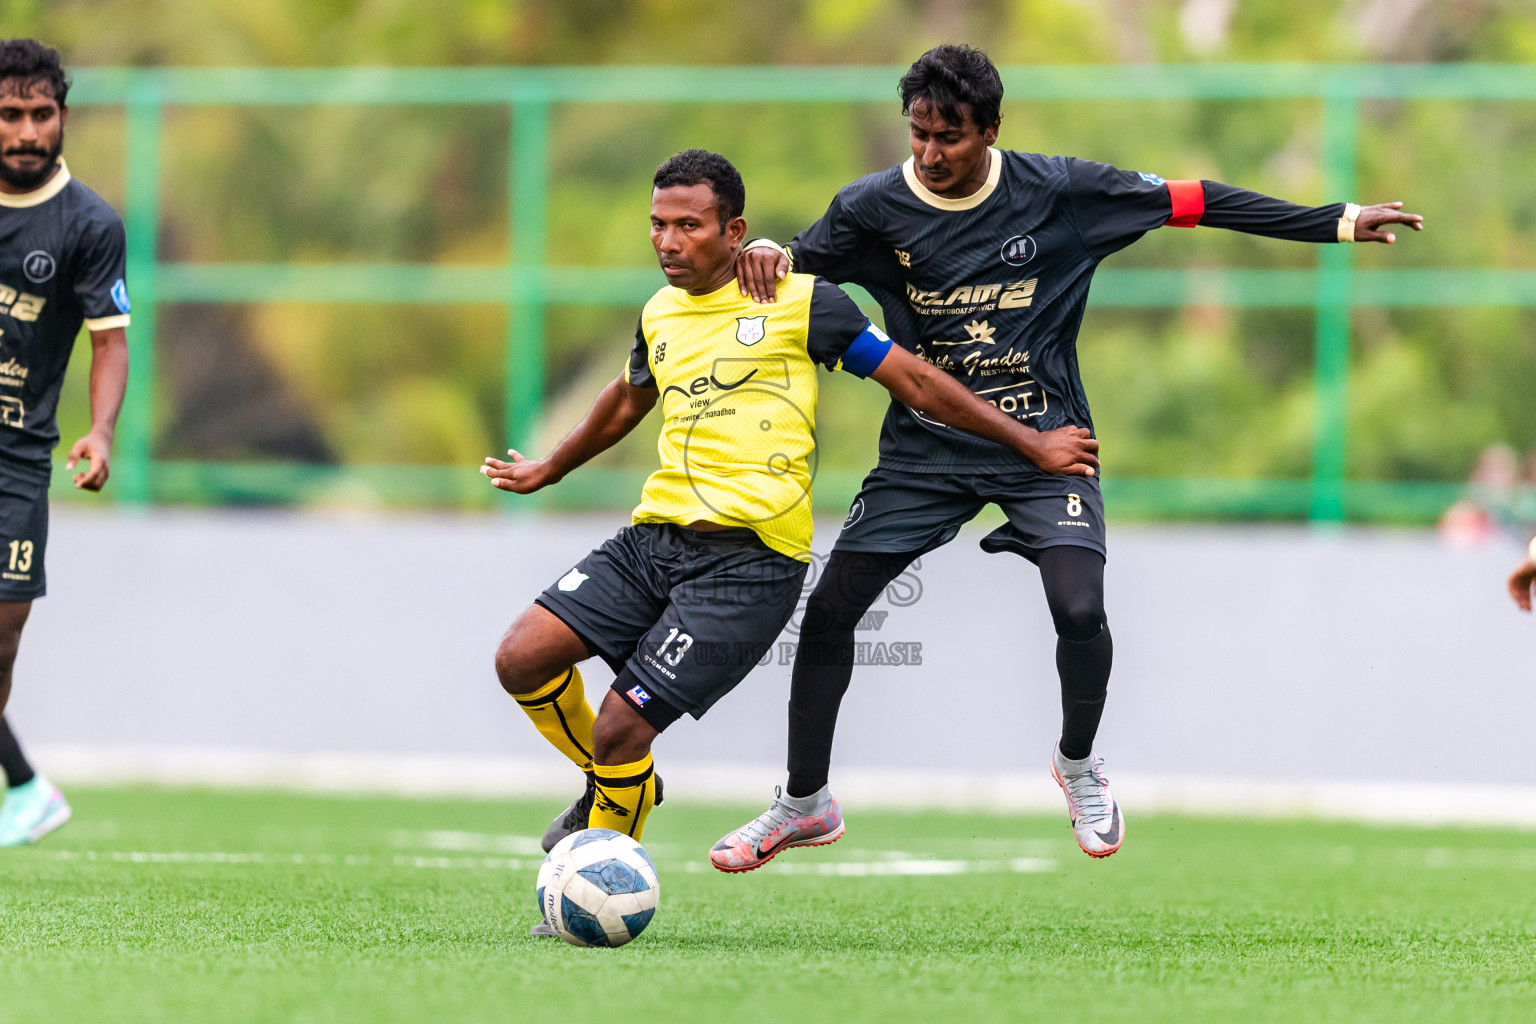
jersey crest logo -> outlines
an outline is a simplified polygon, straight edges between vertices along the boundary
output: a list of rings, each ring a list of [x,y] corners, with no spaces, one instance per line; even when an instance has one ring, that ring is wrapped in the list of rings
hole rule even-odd
[[[735,338],[743,345],[752,346],[765,337],[766,333],[765,322],[767,318],[765,315],[753,317],[743,317],[737,318],[738,327]]]
[[[121,313],[128,314],[131,308],[128,293],[124,279],[120,278],[115,281],[110,290],[110,296]]]
[[[1037,248],[1035,241],[1029,235],[1018,235],[1006,240],[1001,249],[1001,257],[1004,262],[1012,266],[1023,266],[1032,260],[1036,254]]]
[[[27,279],[36,284],[44,283],[53,277],[56,267],[54,258],[47,251],[35,250],[26,255],[22,263],[22,270]]]

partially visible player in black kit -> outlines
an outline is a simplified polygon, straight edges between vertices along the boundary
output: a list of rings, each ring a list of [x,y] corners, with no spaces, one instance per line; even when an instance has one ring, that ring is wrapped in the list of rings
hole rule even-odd
[[[27,763],[3,713],[10,694],[13,666],[32,601],[44,595],[51,454],[59,439],[56,415],[58,398],[71,351],[83,323],[93,346],[89,381],[91,430],[71,447],[65,469],[89,462],[74,478],[75,487],[98,492],[107,481],[111,441],[127,383],[129,303],[125,283],[125,236],[121,219],[105,201],[72,177],[62,158],[68,82],[57,52],[31,39],[0,40],[0,764],[9,785],[0,812],[0,847],[30,844],[67,821],[71,811],[59,791]]]
[[[843,187],[824,216],[782,249],[760,238],[742,255],[739,281],[759,301],[771,301],[776,279],[790,269],[864,287],[880,302],[890,338],[1039,430],[1094,428],[1077,365],[1076,341],[1094,271],[1102,260],[1158,227],[1200,224],[1304,242],[1395,241],[1386,225],[1421,227],[1421,217],[1401,212],[1401,204],[1304,207],[1213,181],[1172,181],[1081,159],[993,149],[1000,128],[1001,78],[981,50],[948,44],[925,53],[899,82],[903,112],[909,119],[912,159]],[[1056,629],[1064,724],[1050,770],[1064,791],[1078,844],[1092,857],[1110,856],[1123,843],[1124,823],[1093,750],[1110,674],[1112,643],[1103,604],[1104,518],[1098,477],[1048,475],[1009,450],[942,426],[893,401],[883,422],[878,466],[867,476],[807,607],[790,695],[788,791],[760,818],[722,840],[711,857],[721,870],[748,870],[798,841],[803,822],[841,815],[827,785],[834,722],[851,674],[854,628],[867,607],[912,560],[946,543],[989,502],[1001,506],[1008,522],[981,540],[984,551],[1018,553],[1038,566]]]

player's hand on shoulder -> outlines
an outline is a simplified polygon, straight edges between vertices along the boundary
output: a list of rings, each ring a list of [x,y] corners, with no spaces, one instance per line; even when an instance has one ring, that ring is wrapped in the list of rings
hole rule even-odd
[[[109,478],[110,438],[93,431],[78,440],[70,448],[66,463],[66,471],[73,471],[81,461],[89,462],[89,469],[77,473],[72,480],[76,488],[92,491],[100,491]]]
[[[1041,470],[1058,475],[1072,475],[1095,476],[1099,465],[1097,454],[1099,443],[1086,428],[1067,426],[1041,432],[1034,460]]]
[[[511,463],[488,457],[480,469],[496,488],[520,494],[532,493],[556,481],[547,459],[529,460],[516,451],[509,449],[508,453],[512,459]]]
[[[775,247],[760,246],[755,248],[745,248],[738,254],[736,270],[738,287],[743,296],[748,296],[760,303],[775,303],[778,284],[790,271],[790,261],[783,251]]]
[[[1511,575],[1508,581],[1509,593],[1520,609],[1526,612],[1532,612],[1532,590],[1536,583],[1536,563],[1527,561]]]
[[[1395,234],[1379,228],[1396,224],[1408,225],[1414,231],[1423,231],[1423,216],[1403,212],[1401,201],[1362,207],[1356,219],[1354,241],[1359,242],[1381,242],[1389,244],[1395,241]]]

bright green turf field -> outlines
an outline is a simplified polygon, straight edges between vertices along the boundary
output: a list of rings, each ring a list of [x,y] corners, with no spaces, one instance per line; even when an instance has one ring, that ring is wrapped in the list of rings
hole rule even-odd
[[[620,950],[586,950],[524,937],[534,919],[535,843],[555,804],[336,798],[146,790],[72,790],[77,820],[36,848],[0,852],[0,1021],[32,1021],[461,1021],[1062,1021],[1536,1021],[1536,835],[1500,831],[1395,829],[1297,822],[1230,822],[1130,814],[1127,846],[1110,861],[1092,862],[1072,846],[1063,818],[852,812],[848,837],[832,848],[788,852],[770,869],[734,877],[701,868],[706,846],[751,810],[669,806],[655,813],[647,840],[663,878],[660,913],[640,940]],[[936,859],[951,875],[887,874],[932,869]]]

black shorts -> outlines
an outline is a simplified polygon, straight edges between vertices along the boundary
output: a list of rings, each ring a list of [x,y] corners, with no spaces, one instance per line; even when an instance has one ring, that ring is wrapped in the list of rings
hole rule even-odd
[[[797,606],[808,565],[768,548],[752,530],[696,531],[669,524],[639,524],[625,528],[587,556],[536,601],[563,621],[617,672],[627,667],[641,682],[618,691],[654,726],[661,728],[685,712],[698,719],[765,657]]]
[[[987,552],[1012,551],[1034,562],[1042,549],[1063,545],[1082,546],[1105,554],[1105,527],[1102,497],[1097,477],[1052,475],[1037,471],[978,474],[956,473],[921,473],[876,467],[865,479],[834,547],[834,551],[923,554],[954,540],[961,527],[990,503],[1000,506],[1009,521],[980,540]]]
[[[0,462],[0,601],[28,602],[43,597],[46,591],[45,558],[49,521],[48,472]]]

